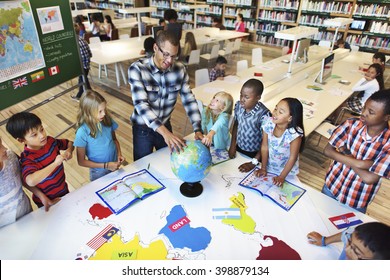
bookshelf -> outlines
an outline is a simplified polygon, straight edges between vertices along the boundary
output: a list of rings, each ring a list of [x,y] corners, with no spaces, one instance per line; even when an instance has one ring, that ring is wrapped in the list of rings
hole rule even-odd
[[[262,44],[265,44],[277,46],[286,46],[289,44],[288,40],[283,39],[275,37],[275,32],[277,32],[288,29],[288,28],[297,26],[297,21],[299,9],[300,1],[298,0],[292,0],[294,1],[286,0],[279,1],[271,0],[259,0],[258,5],[257,13],[256,36],[256,41]]]
[[[370,52],[375,52],[379,50],[390,51],[390,0],[374,1],[376,0],[357,0],[352,17],[356,21],[364,22],[364,26],[363,30],[357,31],[349,31],[346,41],[352,45],[356,45],[359,46],[359,50]]]

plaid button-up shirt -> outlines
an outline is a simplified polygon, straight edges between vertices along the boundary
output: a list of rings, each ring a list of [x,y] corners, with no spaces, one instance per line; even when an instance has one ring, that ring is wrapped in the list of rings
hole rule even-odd
[[[354,158],[361,160],[371,160],[375,163],[368,170],[382,177],[389,178],[390,168],[390,131],[387,127],[383,132],[376,136],[371,138],[367,132],[367,127],[363,122],[358,119],[349,119],[335,129],[328,143],[336,148],[346,147]],[[359,208],[366,207],[373,198],[380,186],[380,181],[374,184],[366,184],[354,171],[351,167],[336,161],[333,161],[330,166],[325,179],[325,184],[340,202],[348,205],[354,208]]]
[[[146,125],[155,131],[159,127],[164,124],[169,120],[177,100],[179,93],[186,112],[190,119],[195,132],[201,130],[201,117],[196,100],[189,86],[189,77],[183,64],[179,62],[175,62],[170,68],[163,72],[158,69],[155,65],[152,57],[138,60],[129,67],[128,73],[134,107],[134,110],[130,118],[133,124]]]

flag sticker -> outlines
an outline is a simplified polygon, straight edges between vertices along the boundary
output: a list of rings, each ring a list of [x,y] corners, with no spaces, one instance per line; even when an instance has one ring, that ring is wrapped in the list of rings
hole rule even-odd
[[[106,228],[105,228],[98,234],[92,239],[86,245],[93,249],[96,250],[102,246],[105,243],[115,234],[118,232],[118,229],[109,224]]]
[[[19,78],[12,81],[13,88],[15,89],[20,88],[24,86],[28,85],[28,82],[26,77],[22,77],[24,78]]]
[[[333,225],[339,229],[342,229],[348,227],[357,225],[361,223],[362,223],[362,221],[356,217],[354,213],[350,212],[342,215],[331,217],[329,219],[332,223]]]
[[[57,64],[56,66],[50,67],[48,70],[50,76],[52,76],[58,74],[60,72],[59,67]]]
[[[214,208],[212,209],[213,213],[213,219],[241,219],[241,217],[240,208]]]
[[[38,72],[37,72],[30,75],[33,83],[34,83],[41,80],[45,78],[44,72],[43,70]]]

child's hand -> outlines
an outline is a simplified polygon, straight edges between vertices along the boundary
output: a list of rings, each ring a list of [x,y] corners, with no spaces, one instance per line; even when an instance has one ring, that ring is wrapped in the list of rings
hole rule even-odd
[[[54,205],[62,199],[58,197],[53,199],[52,200],[47,197],[46,195],[42,194],[41,198],[40,196],[39,198],[44,206],[45,212],[48,212],[50,207]]]
[[[239,171],[242,172],[248,172],[252,170],[255,166],[255,165],[250,162],[247,162],[243,164],[238,167]]]
[[[259,169],[255,171],[254,170],[254,175],[258,177],[266,176],[267,174],[267,170],[265,169]]]
[[[322,246],[322,235],[317,232],[311,232],[307,235],[308,241],[309,243],[314,245],[321,246]]]
[[[62,155],[64,159],[65,161],[66,159],[66,161],[71,159],[73,155],[72,152],[72,150],[71,152],[68,148]]]
[[[273,177],[273,184],[274,184],[278,186],[282,186],[285,180],[286,179],[280,176],[275,176],[277,177]]]
[[[108,161],[107,166],[106,168],[111,171],[114,171],[118,169],[121,163],[119,162],[109,162]]]
[[[208,134],[209,135],[207,135],[202,139],[202,143],[207,146],[210,147],[212,143],[212,136]]]
[[[59,156],[58,154],[54,162],[56,165],[56,166],[60,166],[63,162],[64,160],[64,156],[60,154]]]
[[[118,163],[121,165],[125,160],[126,159],[122,156],[118,156]]]

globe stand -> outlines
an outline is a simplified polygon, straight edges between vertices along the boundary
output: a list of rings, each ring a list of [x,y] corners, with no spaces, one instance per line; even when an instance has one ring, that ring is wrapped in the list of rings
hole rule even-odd
[[[203,191],[203,187],[200,182],[191,183],[187,182],[185,182],[180,186],[180,190],[181,194],[187,197],[196,197],[200,195]]]

